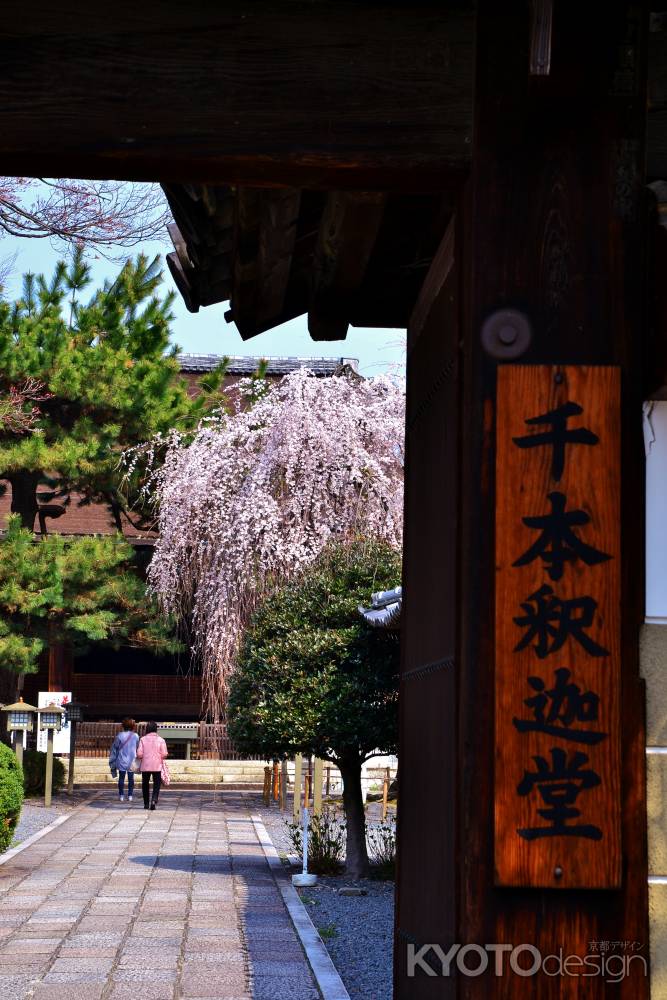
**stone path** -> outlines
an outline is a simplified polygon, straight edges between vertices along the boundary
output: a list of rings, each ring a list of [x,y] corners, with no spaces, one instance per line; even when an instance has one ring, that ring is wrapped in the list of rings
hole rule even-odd
[[[179,997],[225,1000],[316,1000],[320,995],[258,840],[243,795],[223,792],[213,804],[211,792],[164,790],[157,811],[145,812],[140,800],[124,807],[108,793],[81,809],[68,821],[0,867],[0,999],[5,1000],[137,1000],[174,1000]]]

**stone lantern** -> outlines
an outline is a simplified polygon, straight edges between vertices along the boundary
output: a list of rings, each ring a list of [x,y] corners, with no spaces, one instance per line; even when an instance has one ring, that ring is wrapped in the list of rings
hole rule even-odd
[[[77,723],[83,721],[84,717],[84,713],[83,710],[88,706],[74,701],[70,701],[65,707],[67,721],[71,723]]]
[[[7,705],[2,708],[3,712],[7,713],[7,730],[16,734],[14,738],[15,744],[15,751],[18,762],[22,767],[23,757],[23,733],[32,732],[34,716],[38,710],[33,706],[25,703],[21,697],[18,702],[11,705]]]
[[[53,767],[53,740],[54,732],[61,729],[66,710],[56,705],[52,704],[38,710],[39,728],[47,730],[47,756],[45,782],[45,806],[50,806],[52,795]]]

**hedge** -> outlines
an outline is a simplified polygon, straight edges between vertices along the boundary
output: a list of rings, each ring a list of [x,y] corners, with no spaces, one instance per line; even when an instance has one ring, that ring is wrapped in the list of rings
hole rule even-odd
[[[45,791],[45,782],[47,754],[36,750],[25,750],[23,764],[23,783],[26,796],[34,796],[43,795]],[[65,769],[61,759],[53,756],[53,775],[52,790],[55,794],[64,785],[65,777]]]
[[[14,832],[20,816],[23,799],[23,777],[21,769],[12,750],[4,744],[0,742],[0,852],[7,850],[12,841]]]

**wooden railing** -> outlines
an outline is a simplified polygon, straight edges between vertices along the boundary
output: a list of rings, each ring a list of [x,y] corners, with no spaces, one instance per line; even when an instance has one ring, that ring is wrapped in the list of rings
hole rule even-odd
[[[192,743],[192,759],[259,760],[264,758],[239,754],[228,735],[225,724],[212,724],[200,722],[196,739]],[[120,723],[111,721],[84,721],[78,725],[76,750],[77,756],[92,757],[104,757],[108,755],[115,736],[121,729]],[[185,755],[185,746],[174,742],[170,747],[171,756],[180,757]],[[137,722],[137,732],[140,737],[145,733],[146,721]]]

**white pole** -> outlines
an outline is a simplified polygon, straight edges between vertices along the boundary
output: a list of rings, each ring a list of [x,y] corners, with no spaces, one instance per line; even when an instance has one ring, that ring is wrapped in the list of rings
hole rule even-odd
[[[317,882],[317,876],[313,874],[308,874],[308,839],[309,817],[309,809],[305,806],[302,811],[302,840],[303,854],[302,873],[292,875],[292,884],[298,887],[314,886]]]
[[[303,845],[303,874],[308,876],[308,837],[309,815],[309,811],[307,807],[304,807],[302,821],[303,833],[302,837]]]

